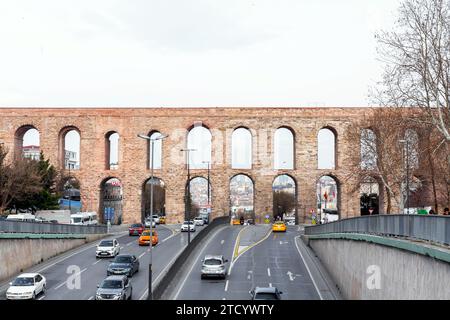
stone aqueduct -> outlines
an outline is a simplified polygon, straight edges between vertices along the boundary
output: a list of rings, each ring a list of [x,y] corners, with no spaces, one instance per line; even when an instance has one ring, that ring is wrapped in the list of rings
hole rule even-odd
[[[62,136],[67,130],[75,128],[80,134],[80,169],[70,173],[80,181],[83,209],[89,211],[101,211],[101,186],[105,179],[115,177],[121,181],[123,189],[123,223],[131,223],[141,220],[141,200],[143,185],[151,175],[147,163],[147,142],[136,137],[140,133],[147,134],[154,130],[170,135],[162,144],[162,169],[155,169],[155,176],[163,180],[166,187],[166,214],[168,222],[180,222],[184,216],[184,194],[187,172],[183,153],[179,150],[186,147],[187,133],[194,125],[199,123],[209,129],[212,135],[212,148],[211,163],[212,217],[229,215],[229,180],[238,173],[248,175],[254,182],[254,209],[257,222],[268,212],[272,212],[272,183],[279,174],[287,174],[295,180],[296,186],[297,215],[300,222],[310,219],[310,210],[316,207],[316,183],[321,176],[328,175],[334,177],[338,184],[338,207],[342,218],[360,215],[359,193],[345,177],[350,169],[345,161],[346,154],[359,152],[359,141],[347,141],[345,137],[346,128],[364,115],[367,109],[363,108],[1,108],[0,113],[0,139],[11,151],[19,145],[20,130],[33,127],[40,132],[40,148],[53,164],[63,168]],[[294,170],[273,170],[273,143],[274,131],[281,127],[289,128],[294,134]],[[252,134],[252,169],[231,169],[231,137],[233,130],[240,127],[248,128]],[[320,170],[317,165],[318,133],[321,128],[330,128],[335,134],[335,170]],[[105,165],[105,136],[112,131],[120,133],[119,168],[110,171]],[[207,169],[191,169],[191,177],[207,175]]]

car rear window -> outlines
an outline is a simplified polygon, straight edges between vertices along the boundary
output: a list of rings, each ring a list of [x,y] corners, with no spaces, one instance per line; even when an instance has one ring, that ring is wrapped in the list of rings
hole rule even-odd
[[[141,234],[144,236],[150,236],[150,231],[145,231]],[[152,233],[152,236],[155,236],[156,234],[156,233],[154,230]]]
[[[221,265],[222,263],[223,262],[219,259],[206,259],[204,262],[205,265]]]
[[[137,228],[141,227],[141,224],[134,224],[130,227]]]
[[[272,300],[276,299],[276,294],[272,293],[258,293],[255,295],[255,299],[258,300]]]

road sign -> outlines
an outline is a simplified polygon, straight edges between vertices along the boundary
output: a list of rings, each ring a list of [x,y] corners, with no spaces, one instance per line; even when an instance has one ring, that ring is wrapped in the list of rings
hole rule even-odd
[[[113,220],[114,218],[114,211],[115,211],[113,207],[105,207],[104,210],[104,220],[108,221],[109,220]]]

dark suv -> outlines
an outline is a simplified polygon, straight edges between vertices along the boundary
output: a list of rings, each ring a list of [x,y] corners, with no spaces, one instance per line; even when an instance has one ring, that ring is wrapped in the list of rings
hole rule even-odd
[[[139,261],[137,257],[133,255],[127,255],[123,254],[125,255],[120,255],[116,256],[114,261],[108,266],[107,271],[107,275],[126,275],[131,278],[139,269]]]
[[[120,276],[110,276],[104,279],[101,284],[97,286],[97,290],[95,298],[97,300],[131,300],[132,296],[132,288],[131,284],[126,276],[122,275]]]

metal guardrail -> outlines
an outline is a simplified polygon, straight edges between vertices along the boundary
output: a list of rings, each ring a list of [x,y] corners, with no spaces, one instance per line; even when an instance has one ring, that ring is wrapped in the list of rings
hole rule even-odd
[[[365,233],[383,236],[388,236],[403,237],[429,241],[446,245],[450,245],[450,216],[418,215],[407,215],[398,214],[394,215],[379,215],[365,216],[349,218],[315,226],[309,226],[305,227],[305,235],[314,235],[330,233]]]
[[[48,223],[32,222],[12,221],[8,221],[4,220],[0,222],[0,232],[17,233],[35,233],[72,234],[103,234],[107,233],[107,227],[102,225],[81,225],[59,224]]]

